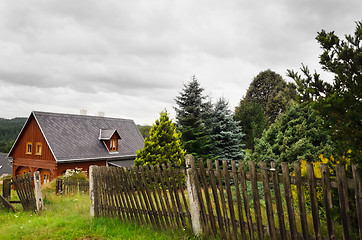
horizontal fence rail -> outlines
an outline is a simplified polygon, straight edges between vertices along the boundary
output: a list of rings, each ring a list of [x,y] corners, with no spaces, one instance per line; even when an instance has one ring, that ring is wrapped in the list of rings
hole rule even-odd
[[[309,162],[304,168],[297,162],[291,165],[262,162],[257,165],[253,162],[248,162],[248,166],[244,167],[243,162],[233,161],[195,161],[192,156],[187,156],[191,163],[185,169],[175,168],[170,165],[123,168],[92,166],[90,176],[90,189],[94,216],[114,217],[140,224],[150,224],[160,229],[192,227],[195,233],[199,233],[198,226],[204,234],[217,236],[224,239],[362,239],[362,201],[361,178],[357,170],[357,165],[352,165],[352,176],[347,179],[345,166],[337,164],[332,170],[325,164],[320,164],[320,178],[315,177],[315,167]],[[186,178],[187,184],[183,183]]]

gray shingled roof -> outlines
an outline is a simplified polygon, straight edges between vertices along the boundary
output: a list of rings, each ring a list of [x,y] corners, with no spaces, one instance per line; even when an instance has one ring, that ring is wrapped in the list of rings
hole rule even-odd
[[[12,174],[12,165],[7,158],[7,153],[0,153],[0,176],[4,174]]]
[[[116,160],[121,159],[133,159],[138,149],[143,148],[143,144],[144,140],[133,120],[122,119],[102,117],[86,116],[82,115],[64,114],[41,112],[32,112],[39,125],[57,162],[78,161],[82,161],[102,159]],[[110,153],[103,142],[99,140],[100,134],[100,129],[112,129],[117,131],[121,138],[118,141],[118,152],[114,152]]]

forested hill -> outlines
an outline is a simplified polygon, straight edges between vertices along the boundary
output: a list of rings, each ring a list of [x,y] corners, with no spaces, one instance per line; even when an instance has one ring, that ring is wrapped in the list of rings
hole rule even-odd
[[[20,118],[8,119],[0,118],[0,152],[3,152],[7,153],[10,149],[12,145],[17,137],[25,122],[27,118]]]

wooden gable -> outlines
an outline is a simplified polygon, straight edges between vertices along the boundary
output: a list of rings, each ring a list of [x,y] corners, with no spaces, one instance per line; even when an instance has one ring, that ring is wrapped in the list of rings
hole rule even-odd
[[[50,149],[38,124],[33,115],[31,114],[25,125],[22,130],[9,154],[13,159],[23,159],[40,160],[44,161],[55,162],[55,159]],[[31,153],[27,153],[28,144],[32,144],[32,149]],[[41,153],[37,152],[37,145],[41,145]]]

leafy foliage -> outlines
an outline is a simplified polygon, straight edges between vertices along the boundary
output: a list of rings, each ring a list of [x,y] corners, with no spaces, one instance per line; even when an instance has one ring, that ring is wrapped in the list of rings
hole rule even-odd
[[[303,65],[301,69],[305,78],[292,70],[288,70],[288,75],[295,80],[298,86],[299,100],[302,102],[307,102],[311,104],[313,108],[317,110],[324,120],[324,127],[327,129],[332,129],[332,138],[337,144],[337,153],[341,159],[351,150],[352,161],[357,162],[362,162],[361,151],[362,153],[362,121],[362,104],[362,54],[361,50],[362,28],[362,21],[358,21],[354,36],[349,35],[345,36],[346,40],[342,40],[332,32],[327,33],[325,30],[320,31],[316,38],[324,52],[319,57],[323,70],[330,72],[334,74],[334,80],[331,84],[320,79],[320,75],[316,73],[312,75],[307,67]]]
[[[137,151],[137,155],[135,161],[135,165],[146,165],[148,164],[153,165],[157,164],[168,163],[168,162],[181,164],[183,163],[185,151],[181,147],[181,140],[180,142],[181,133],[176,133],[176,127],[169,118],[167,111],[160,113],[160,118],[156,120],[151,129],[149,138],[146,138],[144,142],[144,148]]]
[[[26,121],[26,118],[22,118],[6,119],[0,118],[0,152],[8,153],[11,148],[15,140]]]
[[[208,137],[207,131],[205,126],[204,117],[206,113],[206,108],[208,105],[205,101],[206,96],[201,95],[204,89],[200,87],[201,86],[194,75],[192,79],[188,84],[185,84],[183,89],[179,96],[177,96],[175,100],[178,107],[175,107],[177,124],[178,129],[182,134],[181,139],[183,146],[187,153],[194,155],[195,158],[207,158],[209,149],[209,143],[210,141]]]
[[[265,71],[261,72],[255,77],[251,83],[243,100],[247,103],[254,101],[262,106],[268,119],[273,123],[279,115],[286,110],[286,107],[290,100],[294,100],[295,96],[295,86],[292,84],[287,84],[280,75],[270,70]]]
[[[208,124],[210,131],[211,147],[210,151],[213,158],[225,159],[232,160],[239,160],[243,159],[242,142],[242,137],[245,135],[241,133],[241,129],[238,125],[238,122],[233,119],[231,112],[228,108],[228,102],[223,98],[221,98],[215,103],[210,120],[210,124]]]
[[[240,125],[246,135],[245,138],[246,148],[250,149],[254,149],[255,139],[260,138],[263,131],[269,124],[274,122],[281,113],[285,112],[288,103],[295,100],[295,86],[290,83],[286,83],[280,75],[271,70],[267,70],[259,73],[253,80],[250,85],[244,98],[240,102],[239,106],[236,107],[235,112],[234,119],[240,122]]]
[[[144,139],[148,138],[149,136],[150,129],[153,127],[149,125],[137,125],[138,128],[140,132]]]
[[[297,160],[305,160],[309,162],[320,161],[319,157],[322,153],[326,157],[331,155],[333,151],[333,145],[329,138],[329,132],[322,128],[322,120],[308,104],[304,103],[305,104],[291,104],[286,112],[279,117],[276,122],[270,125],[268,129],[264,131],[261,138],[256,140],[255,150],[251,157],[258,161],[260,161],[267,157],[275,159],[278,162],[293,162]]]
[[[247,102],[242,100],[239,106],[235,109],[234,119],[238,121],[241,128],[245,134],[244,138],[245,148],[254,150],[254,139],[261,137],[263,130],[267,128],[268,124],[268,121],[264,113],[263,107],[260,104],[253,101]]]

